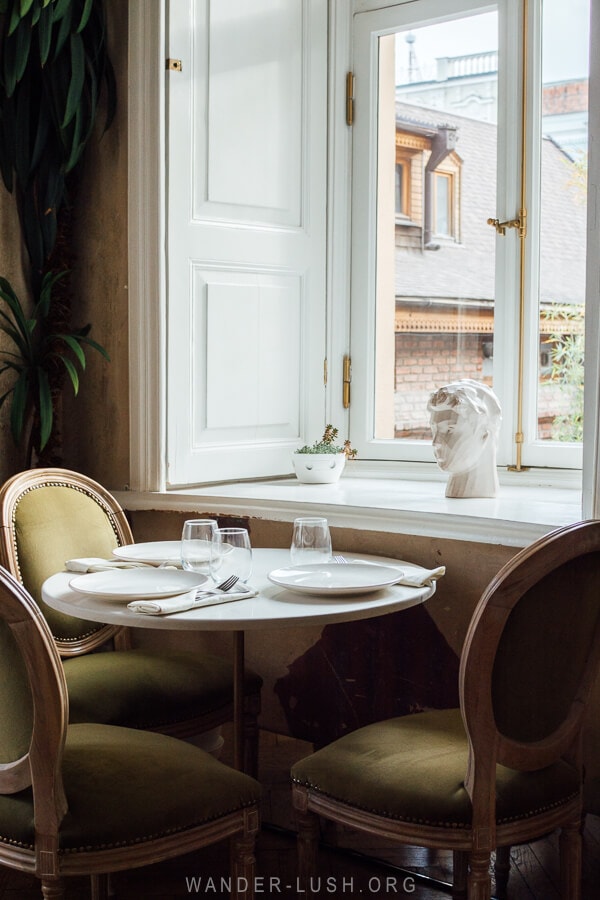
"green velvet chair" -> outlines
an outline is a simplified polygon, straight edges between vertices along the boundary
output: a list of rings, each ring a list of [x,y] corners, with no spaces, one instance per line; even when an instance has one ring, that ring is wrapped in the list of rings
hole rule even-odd
[[[254,844],[259,825],[260,785],[252,778],[229,767],[192,745],[165,735],[107,725],[91,724],[68,725],[68,695],[63,666],[47,623],[29,593],[0,566],[0,864],[38,876],[46,900],[64,898],[64,876],[90,874],[93,900],[108,896],[108,874],[178,856],[228,838],[231,844],[232,897],[254,897]]]
[[[63,659],[70,700],[71,723],[94,722],[161,732],[183,739],[205,733],[233,719],[233,661],[214,654],[133,649],[129,630],[70,617],[48,608],[41,599],[41,584],[50,575],[63,570],[67,559],[83,557],[110,557],[114,548],[134,541],[124,512],[111,494],[87,477],[63,469],[31,469],[9,479],[0,490],[0,562],[25,586],[43,611]],[[245,680],[243,719],[244,737],[244,770],[256,776],[258,759],[258,719],[262,678],[248,669]],[[111,641],[117,652],[90,652],[105,646]]]
[[[300,877],[305,879],[315,871],[319,817],[405,844],[454,850],[454,896],[490,900],[490,855],[497,847],[499,892],[505,891],[508,874],[508,847],[528,842],[560,828],[561,887],[563,900],[578,900],[581,895],[581,851],[582,791],[581,738],[584,708],[600,664],[600,521],[587,521],[559,529],[524,549],[505,565],[483,593],[470,623],[460,661],[460,709],[434,710],[388,720],[356,730],[297,763],[292,769],[293,803],[298,817]]]

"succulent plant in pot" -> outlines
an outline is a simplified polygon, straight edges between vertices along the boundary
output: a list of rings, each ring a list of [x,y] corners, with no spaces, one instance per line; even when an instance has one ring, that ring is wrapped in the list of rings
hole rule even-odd
[[[306,483],[334,483],[339,479],[345,466],[346,460],[355,458],[357,452],[351,446],[350,441],[346,440],[343,444],[336,443],[338,436],[338,429],[328,423],[322,437],[310,445],[305,445],[294,452],[292,459],[295,473],[299,481]]]

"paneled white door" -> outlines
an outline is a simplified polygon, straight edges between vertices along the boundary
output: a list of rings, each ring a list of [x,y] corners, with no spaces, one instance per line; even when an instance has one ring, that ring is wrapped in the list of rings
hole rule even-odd
[[[290,454],[304,435],[322,428],[324,403],[323,362],[325,356],[327,37],[327,0],[170,0],[168,25],[169,57],[182,62],[167,75],[167,485],[172,486],[291,472]]]

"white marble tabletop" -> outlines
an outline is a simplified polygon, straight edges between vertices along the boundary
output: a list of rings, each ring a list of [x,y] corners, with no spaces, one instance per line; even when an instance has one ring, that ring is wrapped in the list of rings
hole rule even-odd
[[[347,596],[325,597],[296,593],[271,583],[266,576],[274,569],[290,565],[289,550],[254,548],[253,553],[253,572],[247,583],[259,593],[256,597],[167,615],[149,615],[128,610],[126,601],[103,598],[74,591],[68,583],[76,576],[70,572],[57,573],[46,580],[42,588],[42,597],[48,605],[62,612],[89,620],[132,627],[172,630],[244,631],[279,626],[295,626],[365,619],[398,611],[422,603],[435,593],[435,583],[430,587],[411,587],[395,585],[370,593]],[[348,559],[364,560],[397,566],[406,572],[418,572],[420,567],[404,561],[364,554],[347,553]]]

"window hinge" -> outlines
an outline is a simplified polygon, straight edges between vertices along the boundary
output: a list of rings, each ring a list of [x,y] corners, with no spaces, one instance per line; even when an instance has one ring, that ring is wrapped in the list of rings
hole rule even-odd
[[[166,70],[181,72],[182,70],[182,59],[166,58]]]
[[[348,72],[346,76],[346,123],[348,126],[352,126],[354,122],[354,84],[355,78],[353,72]]]
[[[343,361],[343,392],[342,390],[343,407],[347,410],[350,406],[350,395],[351,373],[351,360],[349,355],[345,355]]]

